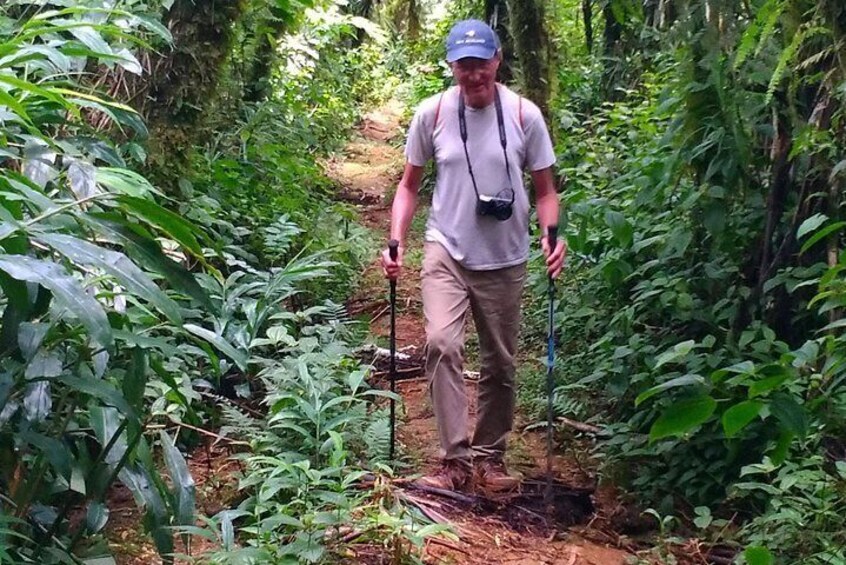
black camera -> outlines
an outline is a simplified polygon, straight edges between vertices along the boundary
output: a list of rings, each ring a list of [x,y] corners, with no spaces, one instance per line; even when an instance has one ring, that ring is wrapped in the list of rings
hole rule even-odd
[[[479,195],[477,198],[476,211],[479,216],[491,216],[500,221],[508,220],[512,216],[513,210],[513,197],[509,199],[486,195]]]

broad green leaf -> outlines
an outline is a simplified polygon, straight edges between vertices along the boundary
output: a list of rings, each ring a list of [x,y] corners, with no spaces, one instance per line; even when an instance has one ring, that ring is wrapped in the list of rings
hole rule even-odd
[[[92,109],[101,112],[111,118],[114,123],[123,131],[123,126],[127,126],[133,130],[139,138],[144,139],[148,137],[149,133],[143,119],[132,109],[110,102],[79,98],[69,98],[68,101],[80,107]],[[131,184],[127,185],[121,183],[120,188],[115,188],[118,192],[122,189],[131,191],[140,189],[139,186]],[[109,159],[110,164],[116,164],[114,159]],[[160,194],[159,190],[153,189],[156,194]],[[118,178],[117,182],[121,182]]]
[[[132,409],[128,404],[122,394],[107,380],[87,378],[72,376],[65,374],[58,378],[59,381],[76,390],[82,392],[100,400],[106,405],[115,407],[123,414],[132,419],[137,419],[137,417]]]
[[[665,364],[676,361],[685,356],[695,347],[695,340],[688,340],[675,345],[666,351],[659,356],[653,369],[657,369]]]
[[[117,279],[120,284],[132,293],[149,302],[170,319],[175,324],[179,326],[182,322],[181,312],[178,305],[156,286],[154,282],[130,260],[121,253],[98,246],[72,236],[60,234],[39,234],[36,238],[54,249],[75,263],[98,267]]]
[[[744,361],[740,363],[736,363],[730,367],[726,367],[722,369],[718,369],[711,374],[711,381],[715,384],[719,383],[731,373],[735,373],[741,375],[752,375],[755,371],[755,364],[751,361]]]
[[[25,413],[27,420],[34,423],[41,422],[46,419],[52,407],[51,385],[49,381],[37,381],[28,383],[24,392],[23,404]]]
[[[109,167],[101,167],[96,170],[96,181],[100,184],[114,191],[133,197],[143,197],[153,194],[162,194],[157,190],[145,178],[137,173],[125,169]]]
[[[177,501],[176,524],[181,525],[193,525],[195,518],[195,487],[194,482],[182,453],[177,449],[166,432],[161,430],[161,438],[166,464],[174,486],[175,497]]]
[[[48,351],[40,350],[32,359],[27,366],[25,373],[25,378],[29,380],[44,378],[51,378],[59,376],[62,372],[63,366],[62,357],[57,351]]]
[[[762,402],[751,400],[747,400],[734,405],[725,411],[722,417],[722,424],[726,437],[732,438],[736,435],[758,416],[764,406]]]
[[[631,246],[633,238],[633,229],[631,225],[625,218],[623,214],[617,211],[607,210],[604,217],[606,223],[610,228],[616,240],[621,247],[627,247]]]
[[[112,55],[113,51],[108,43],[103,38],[101,34],[94,28],[90,26],[84,26],[80,27],[75,27],[69,30],[71,34],[75,37],[87,47],[97,54]]]
[[[119,202],[126,206],[129,212],[139,218],[162,230],[170,237],[198,256],[201,256],[202,252],[200,245],[195,236],[199,231],[195,226],[183,218],[151,201],[144,199],[125,196],[119,198]]]
[[[828,332],[829,331],[846,327],[846,318],[842,318],[827,325],[822,328],[823,329],[818,330],[818,333]]]
[[[31,119],[26,109],[19,101],[19,100],[1,88],[0,89],[0,104],[5,105],[15,113],[27,127],[31,133],[35,134],[39,133]]]
[[[794,398],[786,394],[776,394],[772,399],[770,406],[770,413],[778,419],[784,429],[802,438],[806,436],[808,424],[806,412],[803,406],[798,403]]]
[[[84,199],[92,196],[98,193],[96,182],[96,168],[90,163],[78,160],[74,160],[70,165],[68,169],[67,175],[70,187],[77,199]]]
[[[173,37],[169,29],[156,19],[142,15],[132,14],[133,20],[136,21],[148,30],[156,35],[167,43],[173,43]],[[170,6],[166,4],[172,4],[173,0],[164,0],[163,5],[168,10]]]
[[[0,82],[6,84],[15,89],[43,98],[63,107],[68,110],[74,110],[71,104],[62,96],[58,93],[36,85],[28,81],[21,79],[16,76],[4,73],[0,73]]]
[[[787,457],[791,443],[795,437],[795,433],[783,428],[777,440],[769,452],[769,457],[774,465],[779,465],[783,464]]]
[[[0,58],[0,68],[8,67],[25,62],[31,63],[35,55],[39,59],[49,61],[53,73],[66,73],[70,71],[71,67],[71,59],[54,47],[46,45],[28,45],[18,47],[10,54]]]
[[[143,72],[143,67],[135,56],[127,48],[123,48],[115,52],[118,64],[127,71],[133,74],[140,76]]]
[[[768,393],[777,388],[789,378],[789,374],[784,374],[771,376],[755,382],[750,385],[748,392],[748,397],[751,399]]]
[[[193,324],[185,324],[184,328],[191,333],[207,341],[231,359],[243,371],[247,371],[248,357],[247,353],[238,350],[222,337],[209,330]]]
[[[166,358],[174,357],[180,355],[180,350],[176,347],[175,343],[168,339],[156,337],[151,337],[147,335],[140,335],[124,330],[114,330],[114,336],[116,340],[123,343],[129,348],[136,348],[144,350],[153,349],[160,353]]]
[[[50,327],[50,323],[37,323],[25,322],[20,324],[17,339],[18,345],[25,360],[31,360],[37,353]]]
[[[846,227],[846,222],[840,221],[842,222],[836,222],[818,231],[803,244],[800,250],[800,254],[803,254],[817,243],[830,235]]]
[[[650,442],[673,436],[681,436],[708,420],[715,411],[717,404],[711,396],[701,396],[675,402],[664,411],[652,426],[649,435]]]
[[[91,406],[89,410],[89,422],[100,444],[104,450],[118,432],[121,435],[116,439],[109,452],[105,454],[104,461],[113,468],[120,461],[128,448],[128,445],[125,432],[122,431],[121,426],[122,419],[116,409],[111,407],[95,406]]]
[[[173,287],[191,297],[204,307],[211,310],[216,308],[205,291],[189,271],[163,253],[157,242],[151,238],[141,234],[139,226],[130,224],[118,216],[107,214],[89,214],[82,219],[88,222],[102,235],[112,240],[123,247],[125,252],[137,262],[149,270],[154,271],[164,276]]]
[[[26,430],[19,434],[19,439],[40,451],[50,463],[59,476],[63,476],[65,479],[70,480],[72,467],[72,462],[73,456],[65,444],[57,439],[40,434],[30,430]]]
[[[635,406],[639,406],[641,403],[662,391],[678,387],[703,384],[704,380],[702,376],[695,374],[685,374],[687,375],[680,376],[650,388],[645,391],[638,396],[635,401]]]
[[[745,550],[743,555],[748,565],[773,565],[774,561],[774,558],[770,551],[766,548],[761,546],[748,546]]]
[[[55,263],[21,255],[0,255],[0,270],[5,271],[13,278],[39,284],[52,292],[56,304],[74,314],[87,329],[94,340],[102,346],[111,349],[113,340],[108,318],[100,304],[84,290],[76,279],[68,275],[60,266]]]
[[[230,550],[234,543],[234,528],[231,515],[233,511],[229,510],[225,510],[217,515],[220,521],[221,533],[221,539],[224,550]]]
[[[817,213],[803,221],[801,225],[798,227],[796,235],[797,239],[800,239],[809,233],[814,231],[824,224],[829,219],[825,214]]]
[[[86,528],[89,533],[93,535],[103,529],[108,521],[109,515],[109,510],[102,502],[90,501],[86,514]]]
[[[148,472],[137,464],[125,466],[119,473],[119,478],[124,485],[130,490],[138,506],[142,508],[146,508],[155,516],[162,519],[167,515],[167,510],[164,502],[160,494],[153,483]]]

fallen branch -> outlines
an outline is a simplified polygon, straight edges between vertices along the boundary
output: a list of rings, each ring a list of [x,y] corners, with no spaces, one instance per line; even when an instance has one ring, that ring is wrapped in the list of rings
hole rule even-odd
[[[470,555],[470,553],[462,548],[461,548],[456,545],[441,538],[433,537],[428,537],[427,541],[447,548],[461,553],[465,555]]]
[[[559,417],[554,420],[563,425],[577,430],[586,433],[597,435],[603,434],[605,431],[600,427],[577,421],[564,417]],[[523,432],[530,431],[542,427],[546,427],[547,423],[546,421],[540,421],[528,425],[523,428]]]
[[[251,443],[230,438],[221,435],[183,422],[174,422],[173,424],[177,427],[183,427],[214,438],[218,440],[230,443],[234,445],[240,445],[249,447]],[[166,428],[169,426],[163,425],[148,425],[148,429]]]
[[[574,429],[581,431],[585,433],[595,434],[599,434],[603,432],[603,429],[599,427],[581,422],[576,421],[565,417],[558,417],[556,421]]]
[[[369,323],[372,324],[382,316],[390,309],[390,305],[387,305],[377,312],[371,319]]]
[[[398,376],[411,373],[416,373],[424,371],[422,366],[415,366],[413,367],[400,369],[396,369],[395,372]],[[371,377],[379,377],[388,376],[390,373],[390,371],[379,371],[371,373]]]
[[[479,503],[479,497],[471,495],[466,495],[444,489],[413,484],[412,483],[411,488],[430,494],[459,501],[465,504],[474,505]]]

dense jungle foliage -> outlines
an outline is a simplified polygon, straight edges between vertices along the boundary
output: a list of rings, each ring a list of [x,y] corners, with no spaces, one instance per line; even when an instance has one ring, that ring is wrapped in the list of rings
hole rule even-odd
[[[425,538],[444,530],[384,494],[379,477],[388,476],[386,412],[354,352],[367,330],[347,315],[343,303],[385,235],[365,230],[322,172],[320,158],[341,147],[364,107],[396,96],[410,108],[451,82],[443,56],[443,36],[455,20],[474,15],[496,24],[507,59],[501,78],[544,108],[555,140],[569,258],[558,288],[555,414],[600,426],[593,450],[604,480],[616,483],[658,519],[661,541],[654,557],[669,562],[668,545],[687,536],[738,547],[738,563],[846,563],[846,373],[843,186],[846,175],[846,6],[839,0],[458,0],[448,3],[305,0],[8,0],[0,8],[0,561],[12,563],[114,563],[106,537],[109,490],[124,485],[144,512],[143,527],[166,562],[190,552],[192,535],[215,542],[202,563],[334,562],[342,557],[350,527],[398,562],[411,559]],[[186,455],[202,443],[202,430],[215,430],[235,443],[245,470],[235,503],[213,516],[202,516]],[[535,249],[526,306],[520,397],[525,414],[543,420],[545,368],[533,359],[543,342],[545,276]],[[365,477],[377,486],[370,490],[354,488]],[[572,438],[561,432],[560,447],[569,450]]]

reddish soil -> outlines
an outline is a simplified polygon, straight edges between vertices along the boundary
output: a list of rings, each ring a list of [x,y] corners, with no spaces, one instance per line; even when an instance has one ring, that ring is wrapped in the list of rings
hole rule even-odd
[[[613,490],[604,487],[595,493],[596,479],[592,469],[585,470],[577,461],[556,453],[552,461],[558,491],[563,493],[552,509],[533,503],[540,497],[531,495],[528,481],[521,496],[498,502],[476,498],[462,501],[407,489],[402,495],[426,511],[430,518],[452,526],[459,540],[433,539],[427,542],[422,557],[426,563],[609,565],[628,563],[634,559],[629,542],[610,529],[611,517],[621,511]],[[425,341],[420,296],[419,251],[422,247],[422,234],[414,230],[409,236],[405,271],[398,284],[397,327],[397,349],[411,354],[396,385],[402,401],[398,433],[399,449],[408,463],[407,475],[429,471],[438,464],[438,438],[425,377],[420,376],[421,355]],[[357,207],[363,222],[378,233],[387,235],[390,219],[390,198],[402,169],[403,159],[401,150],[387,143],[399,129],[399,113],[396,107],[388,106],[367,117],[357,139],[349,145],[343,157],[332,160],[327,170],[342,188],[342,197]],[[379,344],[387,346],[390,327],[386,283],[376,260],[364,274],[362,286],[349,304],[352,311],[369,316],[371,333]],[[512,435],[508,458],[509,468],[527,478],[543,477],[546,467],[545,432],[516,432]],[[381,359],[374,374],[377,386],[387,386],[386,361]],[[466,382],[472,417],[475,413],[476,383],[469,377]],[[386,556],[374,560],[373,548],[362,548],[358,555],[362,562],[385,562]],[[544,510],[560,510],[559,515],[550,514]],[[419,364],[415,373],[407,365]],[[567,503],[568,492],[576,502]],[[587,501],[587,508],[578,508]]]

